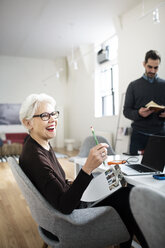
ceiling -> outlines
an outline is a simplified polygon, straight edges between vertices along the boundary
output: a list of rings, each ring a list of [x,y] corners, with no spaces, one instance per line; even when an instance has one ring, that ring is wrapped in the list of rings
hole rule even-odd
[[[142,1],[140,0],[0,0],[0,55],[42,58],[54,59],[60,57],[66,56],[71,54],[72,49],[83,45],[92,44],[104,41],[115,33],[115,30],[113,22],[113,18],[120,15],[130,9],[134,7]]]

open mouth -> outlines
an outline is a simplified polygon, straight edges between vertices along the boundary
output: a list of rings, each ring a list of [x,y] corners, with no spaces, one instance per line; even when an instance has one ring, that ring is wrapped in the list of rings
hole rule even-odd
[[[55,128],[54,126],[49,126],[51,127],[47,127],[46,130],[50,131],[48,132],[52,132],[56,129]]]

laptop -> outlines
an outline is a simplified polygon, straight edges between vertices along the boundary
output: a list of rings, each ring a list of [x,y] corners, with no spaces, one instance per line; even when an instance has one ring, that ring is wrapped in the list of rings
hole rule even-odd
[[[164,171],[165,161],[165,136],[159,136],[153,135],[149,137],[148,142],[145,149],[143,157],[141,163],[137,164],[127,164],[122,166],[122,171],[125,175],[129,176],[138,175],[149,175],[162,173]]]

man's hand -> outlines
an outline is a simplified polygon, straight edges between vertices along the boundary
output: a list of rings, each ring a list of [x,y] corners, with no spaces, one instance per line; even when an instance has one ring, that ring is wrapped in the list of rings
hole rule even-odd
[[[141,107],[138,112],[140,116],[145,117],[143,118],[147,117],[155,111],[153,110],[148,109],[150,108]]]
[[[158,116],[164,118],[165,118],[165,111],[163,112]]]

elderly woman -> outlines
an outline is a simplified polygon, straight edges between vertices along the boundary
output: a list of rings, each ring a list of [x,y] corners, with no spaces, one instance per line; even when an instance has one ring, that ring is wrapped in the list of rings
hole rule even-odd
[[[65,177],[65,174],[55,155],[55,153],[50,145],[49,140],[55,136],[58,122],[59,112],[55,110],[55,101],[52,97],[45,94],[32,94],[26,98],[21,107],[20,112],[20,119],[23,125],[28,129],[29,135],[24,145],[19,164],[25,173],[41,193],[53,207],[65,214],[69,214],[76,208],[83,208],[88,207],[88,203],[81,201],[82,195],[92,179],[92,171],[100,165],[107,157],[107,149],[108,145],[104,143],[99,144],[90,150],[90,152],[85,164],[72,184],[70,184]],[[130,189],[125,187],[120,189],[96,205],[94,206],[103,206],[107,205],[112,206],[116,209],[127,227],[131,237],[135,234],[142,246],[143,247],[148,247],[138,227],[135,222],[130,210],[129,203],[129,197]],[[121,247],[131,247],[131,239],[128,242],[121,244]]]

